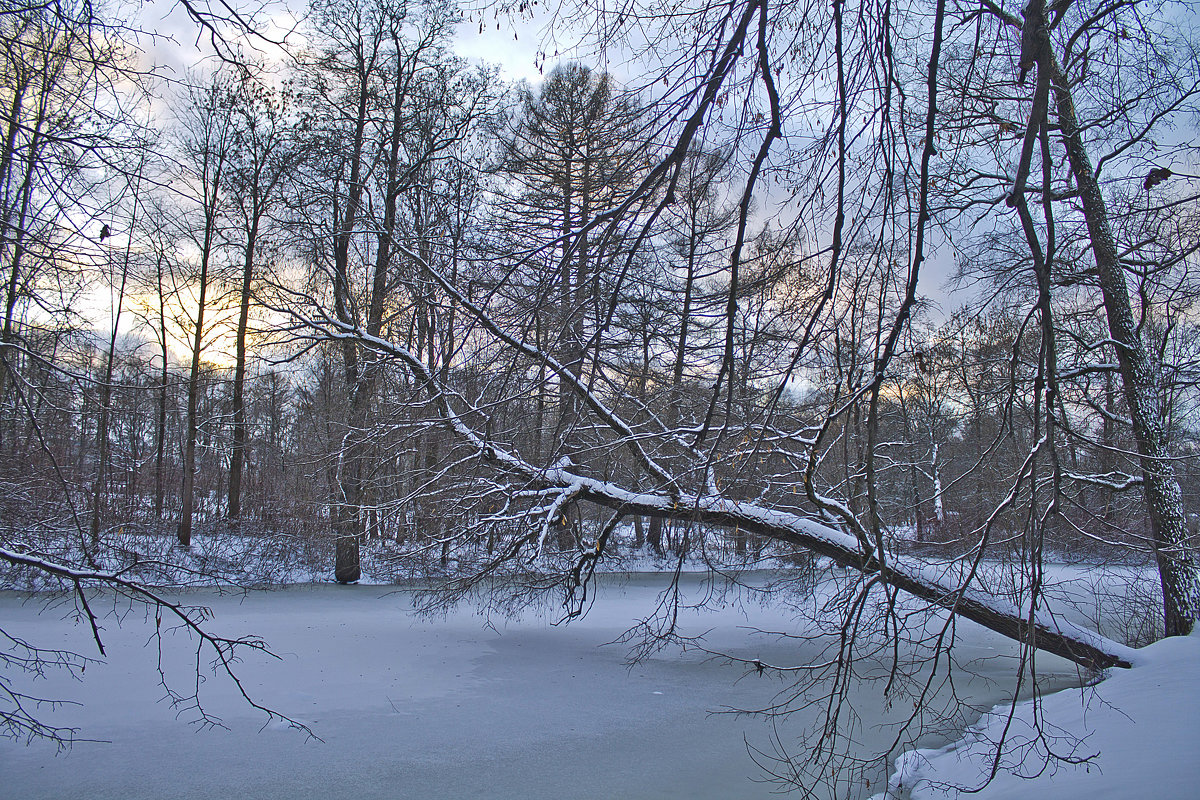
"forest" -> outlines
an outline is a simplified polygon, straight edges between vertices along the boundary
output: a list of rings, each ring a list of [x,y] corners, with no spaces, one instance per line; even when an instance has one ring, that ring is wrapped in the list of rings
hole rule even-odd
[[[787,576],[778,592],[805,593],[834,573],[838,588],[813,614],[827,658],[783,671],[803,688],[788,703],[827,703],[826,737],[851,713],[836,702],[866,663],[885,665],[887,689],[919,698],[945,676],[960,617],[1018,641],[1029,676],[1038,650],[1066,658],[1087,674],[1132,664],[1131,647],[1190,632],[1200,611],[1200,135],[1200,64],[1194,4],[1151,0],[832,0],[725,0],[462,4],[446,0],[315,0],[283,27],[269,7],[179,0],[205,60],[184,74],[152,63],[153,49],[170,46],[132,3],[8,0],[0,8],[0,586],[65,593],[103,651],[95,593],[114,593],[190,629],[220,670],[236,673],[237,653],[262,641],[222,637],[169,590],[198,585],[274,586],[299,580],[417,584],[429,609],[476,601],[499,613],[547,601],[567,620],[588,613],[598,575],[647,563],[676,574],[700,566],[726,576],[766,568]],[[1052,564],[1120,565],[1155,577],[1082,621],[1053,611]],[[540,81],[520,80],[457,50],[471,36],[515,45],[552,15],[533,56]],[[42,721],[35,705],[0,673],[0,733],[20,739],[73,735]],[[4,669],[79,669],[87,658],[5,635]],[[653,609],[627,639],[644,654],[676,639],[677,595]],[[783,771],[802,786],[850,762],[833,744]],[[914,700],[911,726],[930,722]]]

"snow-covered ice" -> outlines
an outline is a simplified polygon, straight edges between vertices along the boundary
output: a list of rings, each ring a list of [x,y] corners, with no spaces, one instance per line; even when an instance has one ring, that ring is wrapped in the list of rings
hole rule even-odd
[[[603,646],[651,611],[668,576],[646,575],[628,579],[605,577],[590,614],[564,627],[532,613],[517,621],[486,620],[468,606],[431,621],[412,616],[410,595],[379,586],[307,586],[241,595],[198,591],[181,597],[214,610],[213,630],[224,635],[256,634],[265,638],[281,661],[255,655],[239,671],[254,698],[311,726],[323,742],[312,741],[280,724],[269,725],[240,699],[224,677],[208,675],[201,696],[231,729],[196,731],[161,701],[153,650],[145,648],[155,623],[140,613],[105,620],[109,658],[78,682],[59,676],[35,684],[40,695],[83,702],[43,713],[58,724],[79,724],[82,736],[108,740],[110,744],[79,743],[62,756],[46,743],[0,742],[0,798],[208,798],[225,795],[270,798],[608,798],[747,798],[775,796],[746,751],[746,743],[770,750],[770,726],[759,718],[710,713],[721,709],[760,707],[786,684],[692,651],[665,650],[629,669],[622,645]],[[786,606],[745,602],[683,615],[684,633],[705,633],[709,648],[778,665],[817,657],[800,641],[757,635],[749,629],[790,630],[796,623]],[[982,678],[957,688],[974,706],[986,708],[1006,700],[1014,663],[996,655],[1016,652],[1011,641],[964,622],[954,649],[960,661],[973,661]],[[0,615],[7,631],[44,645],[89,649],[89,631],[25,596],[0,592]],[[877,687],[865,686],[852,699],[865,724],[857,734],[864,754],[887,748],[894,733],[871,725],[889,719]],[[179,689],[195,678],[188,643],[168,638],[167,672]],[[1043,656],[1040,669],[1054,687],[1078,685],[1074,665]],[[853,793],[861,798],[875,794],[887,777],[882,769]],[[701,576],[684,575],[685,590],[703,592]],[[1106,751],[1100,763],[1107,774],[1128,762],[1110,762]],[[1128,674],[1132,680],[1154,668],[1153,658]],[[918,742],[934,748],[961,734]],[[1193,746],[1197,736],[1183,732],[1182,739]]]

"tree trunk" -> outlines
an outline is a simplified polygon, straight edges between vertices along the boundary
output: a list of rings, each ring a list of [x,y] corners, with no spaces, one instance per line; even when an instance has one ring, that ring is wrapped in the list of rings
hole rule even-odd
[[[140,186],[140,168],[137,183],[134,187],[133,206],[129,222],[130,227],[122,260],[122,273],[113,316],[113,321],[105,365],[104,379],[99,389],[100,404],[97,431],[97,465],[93,493],[93,504],[90,528],[90,534],[93,545],[99,545],[106,490],[106,475],[109,458],[109,427],[116,341],[118,334],[128,276],[133,232],[137,219],[137,205]]]
[[[93,546],[100,544],[103,512],[104,512],[109,454],[109,439],[108,434],[111,400],[111,383],[112,379],[116,332],[116,324],[114,324],[113,335],[110,341],[106,359],[105,372],[98,390],[99,408],[96,434],[97,460],[93,486],[92,509],[90,524],[90,535]]]
[[[647,540],[653,553],[661,557],[665,553],[662,542],[664,525],[662,516],[651,516],[647,533]]]
[[[239,519],[241,512],[242,476],[248,439],[248,428],[244,404],[244,387],[246,372],[246,343],[255,247],[260,219],[258,198],[255,194],[252,200],[252,216],[245,246],[238,323],[236,335],[235,370],[232,401],[233,437],[229,479],[227,517],[232,520]]]
[[[199,376],[209,268],[216,233],[218,197],[224,164],[225,153],[216,153],[217,163],[211,179],[211,196],[205,195],[205,226],[202,247],[197,306],[191,353],[191,364],[188,386],[187,421],[182,492],[181,515],[177,530],[178,542],[185,548],[190,547],[193,521],[194,503],[195,458],[198,432],[198,412]]]
[[[915,534],[917,543],[924,543],[924,523],[922,515],[918,471],[915,464],[910,464],[910,470],[912,493],[913,511],[915,523]]]
[[[354,341],[346,340],[341,344],[346,390],[350,396],[347,425],[342,441],[340,468],[337,472],[337,493],[332,514],[335,543],[335,580],[340,583],[356,582],[361,576],[359,546],[361,527],[359,512],[362,500],[360,465],[352,427],[357,420],[360,374],[358,347]],[[338,321],[351,325],[355,324],[351,301],[350,248],[364,187],[361,176],[369,91],[369,66],[360,55],[358,62],[359,90],[344,220],[338,220],[335,248],[334,299]]]
[[[1116,399],[1111,372],[1105,372],[1105,396],[1104,405],[1105,411],[1102,422],[1100,462],[1100,470],[1103,475],[1113,472],[1115,462],[1114,455],[1116,445],[1115,432]],[[1114,500],[1114,490],[1110,487],[1106,486],[1101,489],[1103,509],[1103,519],[1108,522],[1112,521],[1114,514],[1113,504]]]
[[[46,101],[42,99],[28,148],[22,182],[17,192],[20,209],[14,226],[9,217],[10,209],[6,209],[0,228],[0,254],[4,254],[4,242],[12,242],[13,249],[9,265],[3,327],[0,337],[0,400],[6,395],[8,372],[13,366],[10,360],[14,356],[9,348],[16,343],[14,314],[19,295],[22,258],[25,251],[27,223],[34,187],[34,172],[40,147],[42,128],[45,118]],[[6,164],[5,175],[6,182],[8,169]]]
[[[1109,326],[1122,377],[1123,389],[1130,413],[1143,479],[1143,485],[1163,593],[1165,632],[1168,636],[1190,634],[1200,609],[1200,580],[1195,553],[1188,546],[1180,487],[1175,477],[1162,419],[1159,374],[1139,334],[1103,195],[1083,142],[1069,86],[1053,56],[1045,58],[1054,85],[1059,126],[1082,203]]]
[[[159,295],[159,332],[161,348],[161,370],[157,409],[155,469],[155,517],[161,521],[163,515],[165,487],[164,465],[166,438],[166,429],[169,381],[169,351],[165,319],[165,299],[163,295],[162,269],[163,259],[161,253],[157,259],[157,279]]]
[[[628,513],[651,516],[661,525],[662,519],[686,514],[686,524],[717,525],[736,528],[805,549],[869,576],[877,575],[887,584],[1015,640],[1065,658],[1090,669],[1131,666],[1133,650],[1064,620],[1025,612],[1010,607],[1009,601],[967,591],[931,573],[924,562],[892,556],[883,563],[872,554],[864,555],[853,537],[790,513],[718,497],[681,495],[678,499],[626,491],[604,481],[592,480],[557,470],[543,470],[540,479],[580,486],[580,498]]]

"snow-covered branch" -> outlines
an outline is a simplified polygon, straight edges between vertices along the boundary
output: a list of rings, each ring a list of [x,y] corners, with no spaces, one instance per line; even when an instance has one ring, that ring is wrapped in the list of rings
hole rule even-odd
[[[417,355],[403,347],[332,320],[307,321],[336,339],[352,338],[377,351],[399,359],[426,386],[446,424],[489,465],[538,486],[560,488],[563,497],[579,498],[627,514],[688,520],[708,525],[740,529],[811,551],[867,575],[876,575],[885,583],[1016,640],[1069,659],[1090,669],[1131,666],[1135,657],[1132,650],[1097,633],[1038,611],[1034,615],[972,585],[950,581],[942,570],[911,557],[872,553],[858,538],[792,512],[775,509],[756,503],[734,500],[715,492],[670,494],[643,491],[583,474],[571,465],[538,466],[488,439],[454,408],[454,402],[469,407],[465,400],[437,381]]]

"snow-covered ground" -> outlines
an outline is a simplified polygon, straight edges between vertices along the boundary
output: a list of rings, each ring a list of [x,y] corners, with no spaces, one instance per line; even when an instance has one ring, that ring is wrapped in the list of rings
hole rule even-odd
[[[885,797],[918,800],[967,796],[991,800],[1044,797],[1060,800],[1093,800],[1146,797],[1191,799],[1200,795],[1200,631],[1191,636],[1165,639],[1140,650],[1133,670],[1113,670],[1107,679],[1093,687],[1063,690],[1043,698],[1037,707],[1033,702],[1001,705],[973,726],[962,740],[940,749],[908,751],[898,759]],[[982,786],[992,773],[996,752],[993,744],[1007,728],[1008,747],[1001,758],[995,777],[980,794],[966,795],[958,789]],[[1080,763],[1048,758],[1048,752]]]
[[[85,553],[77,536],[56,529],[21,533],[17,549],[60,564],[90,566],[157,586],[208,586],[216,584],[261,588],[332,581],[334,572],[332,540],[326,536],[302,536],[279,532],[238,533],[217,525],[194,537],[188,550],[179,548],[173,527],[163,526],[153,531],[132,524],[106,532],[99,546],[93,546]],[[797,563],[792,550],[774,544],[739,555],[723,541],[692,548],[682,562],[668,549],[656,554],[647,546],[633,547],[633,525],[618,527],[603,558],[597,565],[597,572],[705,572],[712,566],[742,570],[792,568]],[[458,556],[472,556],[477,560],[480,554],[452,552],[446,563],[439,559],[439,549],[422,542],[402,544],[374,539],[362,544],[360,584],[388,585],[456,576],[477,565]],[[43,572],[0,561],[0,588],[37,592],[61,588],[59,581]],[[569,569],[578,560],[579,552],[547,552],[540,566],[549,569]]]

